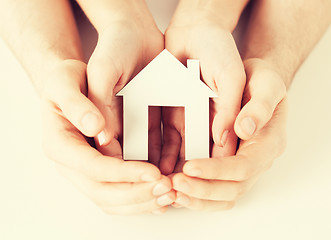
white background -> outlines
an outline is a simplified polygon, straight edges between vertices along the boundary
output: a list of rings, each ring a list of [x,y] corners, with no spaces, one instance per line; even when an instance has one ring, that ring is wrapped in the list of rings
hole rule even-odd
[[[1,109],[0,132],[0,240],[35,239],[59,239],[63,240],[90,239],[213,239],[331,239],[331,113],[330,109],[331,97],[331,27],[327,32],[298,72],[289,93],[288,144],[286,151],[262,177],[253,189],[240,201],[234,209],[226,212],[199,212],[171,209],[168,213],[159,216],[147,215],[128,217],[110,216],[103,213],[56,172],[51,161],[45,158],[41,149],[41,125],[39,100],[25,73],[2,41],[0,41],[0,105]],[[160,26],[163,30],[177,1],[151,1],[150,6],[157,18]]]

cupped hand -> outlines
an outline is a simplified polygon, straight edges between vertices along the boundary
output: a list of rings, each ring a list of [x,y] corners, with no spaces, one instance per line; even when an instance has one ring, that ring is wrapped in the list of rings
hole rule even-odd
[[[283,81],[272,67],[264,61],[260,59],[249,59],[245,61],[246,72],[248,77],[243,99],[244,105],[236,120],[235,129],[240,134],[240,121],[246,116],[250,116],[258,123],[257,126],[264,126],[256,129],[248,140],[241,140],[238,150],[234,156],[220,157],[217,154],[208,159],[203,159],[191,160],[185,163],[182,173],[175,174],[172,179],[173,183],[173,187],[177,192],[177,198],[174,206],[183,206],[191,209],[202,210],[219,210],[231,208],[238,199],[253,186],[258,179],[259,175],[271,167],[273,161],[284,151],[286,143],[286,131],[287,101],[285,96],[286,92]]]
[[[156,26],[152,17],[147,9],[139,10],[128,7],[127,12],[120,18],[109,23],[107,27],[99,31],[99,39],[96,47],[87,66],[88,84],[88,96],[101,112],[105,119],[105,127],[96,140],[98,150],[106,155],[122,157],[122,151],[121,144],[123,132],[122,119],[122,101],[120,97],[116,97],[116,93],[124,87],[134,75],[138,73],[145,66],[158,54],[164,49],[164,40],[163,35]],[[153,146],[149,154],[149,161],[157,165],[160,158],[161,145],[160,112],[160,108],[152,108],[151,111],[149,125],[149,138],[154,141],[149,141]],[[145,14],[137,14],[131,11],[141,11]]]
[[[148,162],[124,161],[116,155],[105,156],[94,148],[90,146],[85,136],[96,136],[104,127],[103,116],[90,100],[85,96],[86,90],[86,64],[76,60],[66,60],[56,65],[52,71],[44,76],[48,80],[42,95],[44,139],[44,148],[47,156],[55,162],[57,169],[102,209],[108,213],[124,215],[153,212],[159,213],[166,211],[168,205],[174,201],[175,197],[170,180],[166,177],[162,176],[158,168]]]
[[[212,90],[218,94],[218,97],[211,100],[210,107],[210,119],[212,127],[212,151],[214,156],[222,157],[232,155],[235,153],[237,145],[237,137],[234,130],[234,122],[240,110],[243,91],[245,84],[246,78],[243,64],[231,32],[224,27],[201,10],[193,12],[181,11],[176,12],[165,34],[165,47],[186,65],[186,59],[200,59],[201,75],[202,79]],[[162,113],[162,118],[164,125],[164,143],[160,165],[161,173],[168,174],[180,169],[185,160],[185,155],[183,147],[185,139],[184,132],[184,109],[168,108],[163,108]],[[186,86],[189,92],[190,86]]]

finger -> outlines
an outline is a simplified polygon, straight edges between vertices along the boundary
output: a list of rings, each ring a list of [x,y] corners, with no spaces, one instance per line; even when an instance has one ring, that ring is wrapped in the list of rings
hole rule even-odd
[[[149,117],[148,144],[148,158],[150,162],[156,166],[159,166],[159,164],[161,156],[162,136],[161,135],[161,108],[159,107],[150,107],[149,110]]]
[[[122,40],[125,39],[129,36],[123,31],[115,27],[110,33],[100,36],[96,47],[90,59],[87,67],[88,83],[88,96],[99,109],[103,115],[106,122],[104,131],[98,136],[97,141],[100,145],[105,145],[109,144],[114,135],[118,134],[120,128],[118,118],[115,116],[122,116],[122,114],[117,114],[115,107],[117,105],[116,102],[121,100],[114,95],[126,84],[134,70],[137,59],[135,44],[123,45],[126,42]]]
[[[55,80],[48,81],[49,85],[46,90],[49,97],[53,102],[57,104],[66,118],[78,129],[85,135],[91,137],[95,136],[102,131],[105,123],[103,116],[95,105],[82,93],[86,78],[85,71],[86,73],[86,65],[82,62],[70,60],[66,62],[66,68],[59,68],[54,76],[50,76]]]
[[[246,140],[252,137],[254,133],[262,128],[271,118],[275,109],[279,103],[286,96],[286,87],[280,76],[272,69],[265,64],[257,60],[252,59],[245,62],[246,71],[248,76],[247,90],[250,94],[250,98],[243,108],[240,112],[235,122],[235,131],[240,138]]]
[[[98,146],[98,151],[103,155],[115,158],[122,159],[123,159],[122,147],[120,143],[116,138],[112,138],[109,144],[105,146]]]
[[[183,172],[183,167],[186,162],[186,160],[182,158],[178,159],[178,160],[176,164],[176,166],[174,170],[174,173],[178,173]]]
[[[180,192],[177,192],[177,197],[175,201],[175,205],[176,203],[178,208],[180,206],[193,210],[197,210],[202,211],[200,210],[207,211],[219,211],[228,210],[234,207],[235,203],[232,201],[216,201],[200,199],[192,197],[191,197]]]
[[[246,190],[246,182],[223,181],[211,180],[207,180],[196,178],[189,177],[181,173],[177,173],[179,174],[174,175],[172,179],[173,183],[173,188],[177,191],[196,198],[209,200],[220,201],[234,201],[240,198]]]
[[[162,152],[160,164],[160,169],[163,175],[168,175],[174,171],[178,157],[181,145],[181,139],[180,135],[176,129],[169,127],[164,127],[164,131],[163,140],[164,142],[162,148]]]
[[[89,145],[84,138],[69,121],[64,118],[53,111],[53,107],[49,103],[45,103],[44,108],[44,148],[48,156],[56,162],[82,173],[95,181],[106,182],[127,182],[154,181],[160,179],[161,175],[159,170],[151,164],[142,162],[132,161],[125,162],[121,159],[105,156]]]
[[[236,142],[230,141],[230,138],[235,139],[233,127],[236,117],[240,110],[243,91],[246,83],[246,79],[244,67],[236,45],[231,33],[222,31],[217,28],[208,29],[214,38],[208,38],[205,36],[196,36],[199,40],[195,40],[195,49],[191,49],[192,52],[190,57],[196,57],[200,59],[201,67],[201,72],[203,79],[211,89],[218,93],[218,97],[212,99],[211,109],[213,122],[212,127],[213,139],[216,145],[220,147],[225,147],[224,151],[229,155],[234,154],[236,149]],[[223,41],[215,41],[215,39],[221,40]],[[207,47],[201,48],[201,46],[209,46]]]
[[[263,168],[264,160],[259,159],[255,158],[248,158],[245,156],[237,154],[236,156],[232,156],[220,158],[200,159],[192,160],[186,163],[183,168],[183,172],[189,176],[212,180],[240,181],[244,181],[257,174]]]
[[[90,100],[96,105],[101,112],[105,119],[105,127],[102,133],[99,134],[97,140],[98,144],[101,146],[109,144],[112,138],[114,137],[117,120],[114,113],[116,104],[115,105],[114,101],[118,101],[114,95],[114,88],[116,84],[119,80],[120,76],[115,66],[108,63],[104,60],[99,59],[91,58],[90,62],[88,66],[88,96]]]
[[[167,198],[163,196],[172,191],[172,185],[168,177],[163,176],[160,180],[153,182],[148,182],[130,183],[126,182],[120,183],[110,183],[102,182],[102,183],[93,181],[78,172],[64,166],[57,164],[57,169],[61,175],[65,177],[71,182],[84,194],[99,206],[103,207],[104,206],[118,206],[131,205],[143,203],[154,199],[154,200],[158,201],[159,205],[162,206],[162,199],[165,203]],[[161,201],[156,199],[161,198]]]
[[[246,141],[242,141],[236,155],[222,158],[204,159],[198,159],[187,162],[184,166],[183,172],[188,176],[197,177],[205,179],[210,179],[236,181],[243,181],[248,179],[271,167],[273,160],[277,157],[284,151],[286,144],[286,130],[287,104],[286,98],[278,106],[273,117],[266,126],[257,132],[252,139]]]
[[[234,155],[236,151],[238,138],[234,131],[232,130],[229,132],[225,134],[228,136],[226,136],[228,144],[224,144],[226,145],[222,147],[215,144],[212,144],[211,147],[212,148],[211,153],[211,157],[214,158],[220,158],[228,156]]]
[[[180,156],[184,158],[183,154],[184,150],[184,145],[182,137],[184,133],[184,111],[182,108],[166,107],[162,108],[163,132],[163,143],[161,155],[160,165],[160,169],[163,174],[168,175],[174,171],[177,161]]]
[[[212,130],[214,143],[218,146],[223,148],[219,151],[222,156],[235,154],[237,141],[233,127],[236,117],[240,110],[242,95],[246,79],[243,65],[235,43],[231,34],[213,28],[209,29],[209,34],[212,34],[213,38],[209,38],[201,33],[205,33],[205,29],[201,31],[198,27],[198,31],[193,32],[193,37],[189,44],[184,44],[182,38],[178,43],[171,35],[171,30],[167,33],[166,40],[166,46],[170,52],[183,62],[188,58],[200,59],[202,77],[206,84],[214,91],[218,93],[219,97],[214,99],[211,108],[211,119],[213,119]],[[221,39],[224,41],[215,41],[215,39]]]
[[[218,71],[214,69],[214,77],[218,92],[219,97],[212,100],[215,103],[211,105],[212,109],[211,110],[214,115],[212,127],[213,139],[216,145],[220,147],[225,147],[228,143],[233,145],[232,149],[232,155],[235,151],[235,147],[236,143],[232,144],[232,143],[230,139],[235,139],[235,133],[233,129],[234,122],[240,109],[243,90],[245,85],[245,76],[241,63],[236,63],[231,66]]]
[[[167,210],[167,206],[171,204],[175,201],[175,192],[173,191],[168,194],[163,196],[167,196],[161,206],[160,205],[157,200],[154,199],[143,203],[130,205],[122,206],[102,207],[103,211],[109,214],[126,215],[134,215],[148,213],[163,212]]]

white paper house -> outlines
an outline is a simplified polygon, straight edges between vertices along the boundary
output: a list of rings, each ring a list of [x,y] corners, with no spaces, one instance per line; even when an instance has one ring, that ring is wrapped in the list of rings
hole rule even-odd
[[[185,156],[186,160],[197,158],[209,158],[209,97],[218,97],[213,91],[200,80],[200,75],[199,60],[187,60],[187,68],[176,58],[168,51],[164,50],[127,84],[116,96],[123,96],[123,158],[126,160],[148,160],[148,106],[175,106],[184,107],[185,111]]]

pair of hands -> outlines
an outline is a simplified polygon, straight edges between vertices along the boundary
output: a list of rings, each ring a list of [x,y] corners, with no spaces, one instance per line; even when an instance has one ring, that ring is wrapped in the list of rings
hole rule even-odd
[[[284,150],[286,110],[285,88],[282,80],[273,68],[261,59],[248,59],[242,62],[231,33],[215,23],[202,17],[188,23],[180,17],[175,18],[170,25],[164,37],[151,20],[141,22],[131,16],[122,21],[116,21],[100,32],[97,46],[88,64],[74,60],[66,60],[54,67],[47,82],[43,96],[44,134],[46,154],[55,161],[59,171],[68,178],[89,197],[106,212],[116,214],[135,214],[148,212],[161,213],[166,211],[168,205],[183,206],[191,209],[218,210],[231,208],[235,201],[254,184],[259,174],[269,167],[273,160]],[[183,115],[179,110],[163,109],[154,109],[149,128],[149,137],[154,146],[150,146],[150,162],[122,161],[121,138],[121,113],[122,109],[120,98],[113,97],[127,82],[161,51],[165,47],[183,62],[188,58],[196,58],[200,60],[202,77],[208,86],[219,94],[219,98],[213,100],[211,105],[212,133],[213,138],[211,158],[194,160],[185,163],[181,143],[183,135]],[[97,150],[90,145],[84,136],[96,137]],[[161,150],[160,120],[164,122],[164,144]],[[237,136],[244,140],[240,142],[239,148],[236,153]]]

